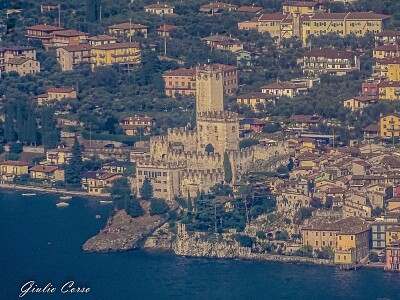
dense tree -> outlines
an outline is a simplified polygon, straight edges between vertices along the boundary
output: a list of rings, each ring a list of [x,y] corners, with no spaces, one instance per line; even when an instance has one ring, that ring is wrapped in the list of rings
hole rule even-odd
[[[150,209],[150,215],[161,215],[166,213],[169,211],[169,207],[167,203],[162,199],[153,199],[151,200]]]
[[[48,149],[56,147],[59,138],[58,133],[55,126],[56,123],[54,115],[54,108],[50,107],[46,107],[42,109],[41,118],[41,127],[42,143],[44,147]]]
[[[77,139],[76,138],[73,146],[72,149],[72,157],[70,161],[65,170],[65,181],[68,185],[77,187],[80,186],[81,180],[81,176],[83,172],[83,168],[82,155],[81,147]]]
[[[142,198],[142,199],[147,200],[151,200],[153,197],[153,187],[149,180],[146,177],[143,182],[143,184],[140,190],[140,194]]]
[[[224,155],[224,159],[223,161],[224,171],[225,177],[224,178],[226,183],[229,184],[231,183],[233,178],[232,167],[228,154],[225,151]]]

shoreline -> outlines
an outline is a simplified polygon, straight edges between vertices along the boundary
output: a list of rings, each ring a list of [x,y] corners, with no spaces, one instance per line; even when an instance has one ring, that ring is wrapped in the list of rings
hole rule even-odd
[[[76,196],[88,198],[92,198],[90,199],[97,198],[108,199],[110,196],[107,194],[92,195],[85,192],[77,191],[69,191],[64,189],[48,188],[35,187],[31,186],[27,186],[12,184],[0,184],[0,190],[4,190],[25,191],[34,191],[42,193],[51,194],[58,194]]]

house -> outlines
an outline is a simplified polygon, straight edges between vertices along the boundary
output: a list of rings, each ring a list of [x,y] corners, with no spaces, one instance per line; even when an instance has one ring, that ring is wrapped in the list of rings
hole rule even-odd
[[[165,84],[165,94],[170,97],[175,97],[176,94],[185,95],[196,95],[196,80],[195,76],[196,72],[196,68],[187,69],[183,68],[167,71],[163,73],[163,77]],[[224,84],[224,93],[229,95],[234,93],[238,87],[238,68],[234,66],[219,64],[212,64],[212,69],[222,69],[223,78]],[[197,68],[205,68],[203,65]]]
[[[321,116],[313,115],[292,115],[289,119],[293,127],[293,129],[298,130],[306,130],[311,126],[318,126],[321,122],[322,124],[323,119]]]
[[[378,46],[373,49],[373,58],[377,59],[392,58],[398,57],[400,56],[400,52],[399,45],[392,45],[388,44],[390,45],[384,45]]]
[[[77,65],[81,63],[87,63],[92,64],[92,56],[91,52],[92,46],[84,44],[79,45],[60,47],[56,49],[57,59],[58,63],[60,64],[63,71],[71,71]]]
[[[350,72],[360,70],[360,63],[359,56],[361,55],[352,51],[343,51],[332,49],[315,49],[304,53],[304,57],[302,69],[304,74],[311,75],[318,75],[326,73],[339,76],[348,74]]]
[[[212,49],[223,50],[227,50],[232,52],[236,52],[242,50],[243,50],[243,43],[237,39],[231,37],[223,36],[225,35],[220,35],[216,34],[218,35],[213,35],[208,37],[202,38],[202,41]]]
[[[246,105],[251,107],[256,111],[260,110],[259,109],[260,105],[263,106],[268,102],[274,101],[275,96],[264,93],[256,92],[251,92],[253,93],[248,93],[243,95],[237,96],[236,100],[239,105]]]
[[[400,81],[383,81],[379,83],[379,99],[386,100],[400,100]]]
[[[379,83],[382,81],[379,79],[375,79],[371,78],[362,83],[362,90],[361,94],[365,96],[374,96],[380,98],[378,97],[379,91]]]
[[[369,242],[371,229],[368,223],[361,219],[356,217],[347,217],[347,218],[339,220],[335,222],[329,222],[321,220],[317,220],[311,221],[308,225],[301,227],[301,232],[303,239],[303,245],[309,245],[313,247],[313,249],[320,249],[323,247],[331,247],[334,251],[334,262],[340,264],[351,264],[359,262],[369,254]]]
[[[298,95],[304,94],[308,91],[308,87],[304,84],[299,84],[287,82],[275,82],[262,87],[261,89],[263,94],[264,93],[270,95],[272,95],[278,98],[281,97],[285,97],[292,98]]]
[[[122,177],[122,173],[114,173],[102,171],[87,171],[82,176],[82,189],[86,190],[89,194],[96,195],[107,193],[107,189],[112,187],[113,181]]]
[[[266,124],[266,122],[262,120],[253,118],[244,118],[239,120],[239,132],[258,132],[258,133],[262,132],[263,128]]]
[[[400,226],[394,226],[386,229],[385,236],[385,241],[386,245],[391,245],[392,243],[399,242],[400,240]]]
[[[165,25],[163,25],[156,29],[158,35],[162,37],[170,37],[170,32],[178,28],[178,26],[163,24]]]
[[[46,150],[46,160],[48,164],[53,165],[59,165],[68,164],[72,158],[72,152],[71,148],[55,148],[57,149],[52,149]]]
[[[52,33],[53,39],[53,46],[57,47],[77,45],[87,43],[89,34],[87,33],[75,30],[59,30],[61,31],[56,31]]]
[[[8,47],[0,47],[0,72],[5,72],[6,64],[10,59],[19,57],[33,59],[31,60],[36,60],[36,48],[28,46],[12,46]]]
[[[255,17],[250,20],[246,21],[238,22],[238,29],[241,30],[257,30],[258,28],[258,21],[259,17]]]
[[[282,10],[284,14],[299,15],[312,15],[317,12],[321,12],[321,3],[317,2],[307,1],[286,1],[282,3]]]
[[[259,53],[252,51],[242,50],[240,50],[236,52],[237,60],[237,65],[240,67],[250,67],[254,66],[255,59],[256,60],[260,55]]]
[[[229,12],[234,11],[239,7],[237,6],[229,3],[219,2],[210,2],[210,4],[207,4],[200,6],[200,12],[204,13],[211,14],[211,15],[221,13],[224,11]]]
[[[377,103],[378,97],[374,96],[366,96],[362,95],[360,96],[356,96],[344,101],[344,104],[343,104],[345,108],[349,108],[352,111],[363,109],[369,106]]]
[[[396,242],[386,247],[385,252],[386,255],[385,264],[384,270],[393,271],[400,271],[400,242]]]
[[[372,73],[373,78],[384,79],[388,81],[400,81],[400,57],[391,57],[393,58],[389,58],[377,59],[376,62],[375,66],[373,66],[373,75]],[[375,80],[378,84],[382,82],[382,80]]]
[[[117,38],[113,36],[102,34],[104,35],[99,35],[91,37],[88,38],[88,42],[90,46],[95,46],[102,45],[106,44],[115,43],[117,42]]]
[[[379,137],[380,135],[380,125],[378,124],[371,124],[369,125],[363,129],[363,136],[365,140],[374,139]]]
[[[64,28],[43,24],[38,24],[40,25],[29,26],[31,27],[26,27],[26,31],[25,36],[26,36],[28,40],[38,40],[44,45],[45,49],[47,49],[53,45],[53,33],[55,32],[64,30]]]
[[[124,131],[125,134],[130,136],[140,134],[146,135],[150,134],[151,130],[151,129],[155,124],[155,120],[152,118],[148,116],[139,116],[135,115],[135,116],[124,117],[120,125]]]
[[[390,211],[395,210],[399,208],[400,208],[400,199],[399,197],[395,197],[390,199],[388,199],[386,205],[387,203],[387,210]]]
[[[253,6],[241,6],[236,9],[235,12],[245,13],[252,14],[260,14],[264,8],[256,6],[252,5]]]
[[[174,10],[175,6],[170,5],[163,3],[158,2],[155,4],[153,4],[145,6],[144,8],[146,12],[161,15],[169,15],[174,14]]]
[[[74,88],[48,88],[47,93],[33,97],[33,98],[37,100],[38,105],[42,105],[48,102],[53,100],[60,101],[64,99],[77,99],[77,94]]]
[[[105,44],[92,47],[91,51],[92,61],[92,68],[100,66],[109,66],[115,63],[122,65],[125,69],[129,68],[133,68],[133,66],[139,64],[141,61],[141,44],[136,42],[127,42],[125,43],[117,43]]]
[[[5,65],[5,72],[9,73],[13,71],[18,73],[20,76],[24,76],[29,74],[33,74],[33,75],[40,72],[40,62],[36,60],[30,58],[20,57],[15,57],[8,60]]]
[[[136,164],[132,162],[127,161],[129,162],[113,161],[115,162],[106,163],[102,165],[101,169],[104,171],[111,173],[116,173],[123,174],[128,168],[132,168],[136,166]]]
[[[28,174],[28,171],[29,163],[20,161],[3,161],[5,162],[0,162],[0,182],[3,183],[12,183],[15,177],[24,174]]]
[[[109,33],[111,35],[116,37],[127,38],[135,35],[139,33],[144,37],[147,38],[148,30],[148,26],[140,24],[133,24],[129,22],[126,23],[116,24],[108,27]]]
[[[64,170],[59,167],[60,166],[42,165],[36,165],[30,168],[29,169],[29,174],[31,178],[36,179],[40,179],[54,181],[64,181],[65,179],[64,174]]]
[[[385,249],[386,246],[390,246],[386,243],[386,230],[391,227],[395,227],[400,226],[400,219],[398,215],[384,215],[380,217],[378,217],[373,221],[371,225],[372,233],[372,248],[375,250],[381,250]]]
[[[395,45],[400,43],[400,31],[398,30],[386,30],[375,34],[375,43],[378,44],[395,44]]]

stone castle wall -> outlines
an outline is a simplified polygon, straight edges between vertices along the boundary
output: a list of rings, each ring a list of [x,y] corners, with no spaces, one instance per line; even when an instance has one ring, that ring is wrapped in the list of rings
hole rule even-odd
[[[224,172],[222,168],[218,169],[199,170],[195,169],[186,169],[180,172],[181,184],[180,188],[183,197],[187,197],[188,193],[191,195],[197,195],[198,191],[203,191],[206,193],[210,192],[210,188],[216,184],[224,181]]]

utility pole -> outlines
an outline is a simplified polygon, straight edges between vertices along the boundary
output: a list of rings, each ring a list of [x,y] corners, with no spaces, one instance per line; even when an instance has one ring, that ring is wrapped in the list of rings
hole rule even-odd
[[[165,22],[164,24],[164,57],[168,56],[167,55],[167,46],[166,35],[166,31]]]
[[[99,20],[102,21],[102,6],[100,6],[99,9]]]
[[[216,201],[217,201],[215,197],[214,199],[214,218],[215,232],[217,232],[217,216]]]
[[[61,27],[61,4],[59,4],[58,7],[59,11],[58,26],[60,29]]]
[[[91,122],[89,127],[90,129],[90,149],[92,146],[92,125]]]

